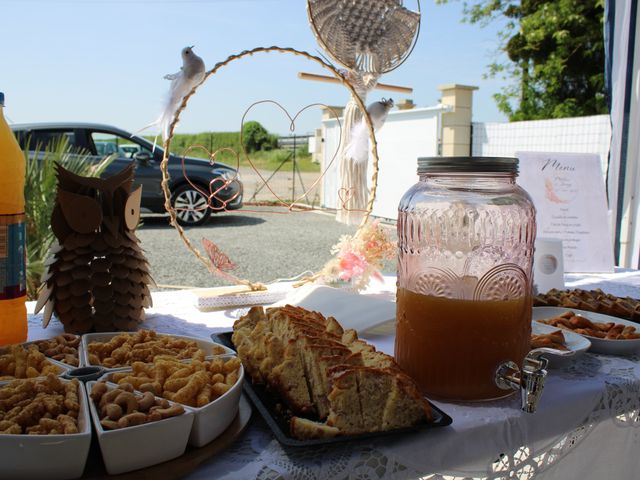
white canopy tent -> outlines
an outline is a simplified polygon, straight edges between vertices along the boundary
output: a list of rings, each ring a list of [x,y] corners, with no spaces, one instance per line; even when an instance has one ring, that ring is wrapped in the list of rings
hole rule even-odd
[[[615,254],[619,267],[640,268],[640,114],[638,109],[640,102],[640,32],[636,31],[640,23],[638,5],[638,0],[607,0],[605,15],[605,35],[607,59],[607,80],[611,103],[610,108],[612,127],[612,136],[607,186],[615,236]]]

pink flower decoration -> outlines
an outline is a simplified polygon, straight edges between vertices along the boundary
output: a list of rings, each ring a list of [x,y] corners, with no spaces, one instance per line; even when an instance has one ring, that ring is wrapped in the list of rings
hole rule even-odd
[[[344,252],[339,261],[339,267],[340,269],[339,278],[344,281],[349,281],[354,277],[358,277],[364,273],[368,266],[365,258],[357,253],[351,252]]]
[[[390,242],[385,231],[377,220],[366,225],[353,236],[343,235],[337,244],[332,247],[331,253],[335,255],[325,266],[321,275],[326,283],[339,281],[348,282],[358,290],[365,288],[371,279],[383,280],[380,271],[384,260],[393,258],[396,253],[395,244]]]

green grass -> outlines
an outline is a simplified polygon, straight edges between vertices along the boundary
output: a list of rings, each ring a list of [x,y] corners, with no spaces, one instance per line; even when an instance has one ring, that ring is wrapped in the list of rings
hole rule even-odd
[[[276,169],[284,161],[281,171],[292,171],[293,167],[293,150],[277,149],[270,151],[259,151],[248,154],[252,161],[257,168],[272,171]],[[296,153],[296,165],[299,170],[305,172],[320,172],[320,165],[312,162],[311,155],[298,149]],[[241,162],[241,166],[248,165],[248,162]]]
[[[239,132],[204,132],[196,134],[175,134],[172,139],[171,152],[177,155],[186,155],[191,157],[208,158],[207,153],[203,148],[193,148],[200,145],[212,153],[217,151],[216,160],[234,167],[238,164],[238,159],[233,152],[221,149],[228,148],[239,154],[241,169],[250,168],[249,163],[243,154],[239,140]],[[274,149],[274,150],[250,152],[249,156],[256,168],[271,171],[276,169],[284,161],[281,171],[293,171],[293,151],[286,149]],[[305,172],[320,172],[320,165],[311,162],[311,155],[302,148],[296,150],[296,165],[299,170]],[[153,137],[148,138],[153,142]]]

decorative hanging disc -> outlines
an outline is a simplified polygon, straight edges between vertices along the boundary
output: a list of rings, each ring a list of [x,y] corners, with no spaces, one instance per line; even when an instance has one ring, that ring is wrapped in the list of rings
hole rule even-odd
[[[308,0],[307,7],[310,24],[319,43],[334,60],[348,69],[379,74],[386,73],[398,67],[409,56],[418,37],[420,21],[420,6],[418,1],[418,13],[403,7],[401,0]]]

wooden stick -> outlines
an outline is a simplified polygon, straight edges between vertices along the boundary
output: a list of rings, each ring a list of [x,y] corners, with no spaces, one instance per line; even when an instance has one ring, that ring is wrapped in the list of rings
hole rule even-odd
[[[340,83],[340,80],[334,77],[310,73],[304,72],[299,72],[297,76],[301,79],[318,81],[330,83]],[[374,88],[404,93],[412,93],[413,89],[409,87],[405,87],[401,86],[379,83]]]

